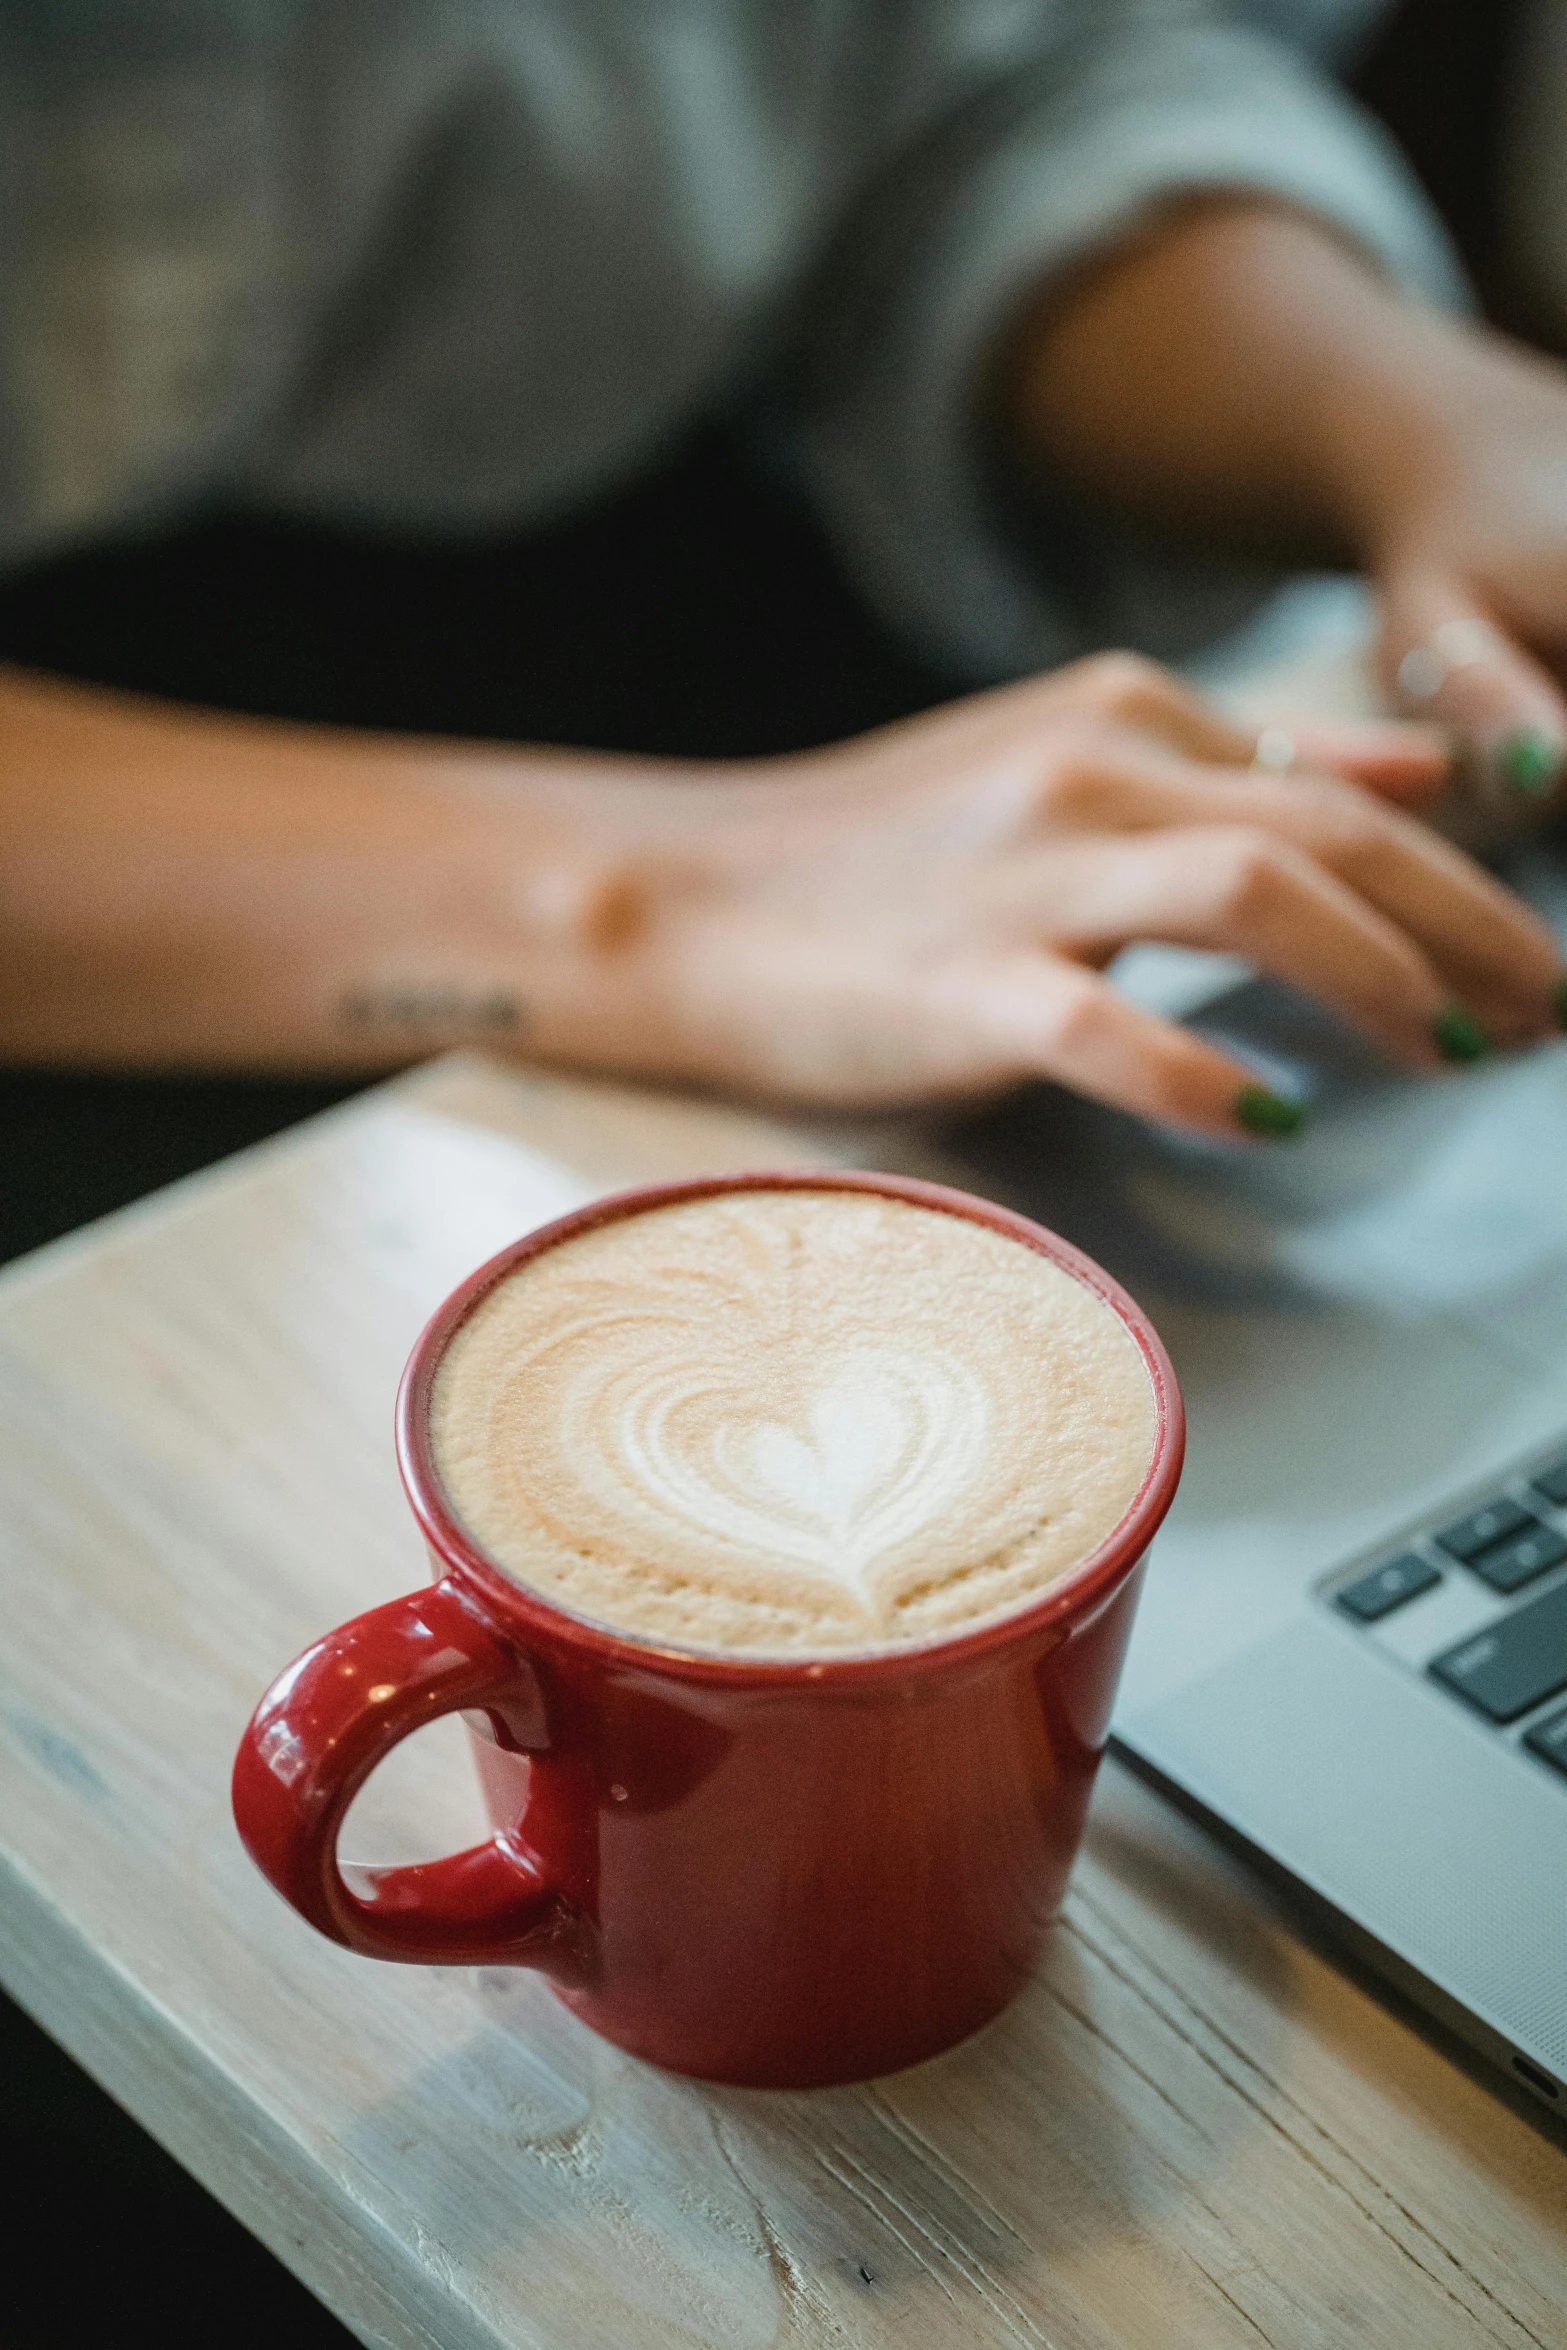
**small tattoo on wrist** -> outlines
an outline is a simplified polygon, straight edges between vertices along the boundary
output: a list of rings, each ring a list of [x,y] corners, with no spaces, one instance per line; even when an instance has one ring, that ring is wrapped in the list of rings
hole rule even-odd
[[[418,983],[391,983],[347,989],[338,1000],[338,1018],[344,1026],[360,1031],[424,1034],[432,1032],[517,1037],[527,1026],[527,1011],[520,998],[507,989],[467,990],[459,987]]]

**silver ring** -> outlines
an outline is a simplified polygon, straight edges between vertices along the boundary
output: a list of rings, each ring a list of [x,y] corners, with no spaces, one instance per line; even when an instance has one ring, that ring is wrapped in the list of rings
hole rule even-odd
[[[1294,767],[1298,756],[1295,738],[1287,729],[1276,725],[1266,725],[1259,731],[1251,763],[1252,770],[1279,776],[1287,775]]]
[[[1473,616],[1445,621],[1435,629],[1430,640],[1412,648],[1402,657],[1397,674],[1397,684],[1405,700],[1417,704],[1431,701],[1452,672],[1496,657],[1507,650],[1505,638],[1489,623]]]

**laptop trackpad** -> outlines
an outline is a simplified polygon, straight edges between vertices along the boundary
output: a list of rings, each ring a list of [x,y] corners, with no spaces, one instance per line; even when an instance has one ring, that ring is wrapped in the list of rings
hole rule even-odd
[[[1313,1616],[1292,1626],[1120,1726],[1125,1743],[1457,2001],[1567,2080],[1567,1989],[1562,1972],[1562,1884],[1567,1881],[1567,1790],[1402,1666],[1361,1646],[1356,1631]]]

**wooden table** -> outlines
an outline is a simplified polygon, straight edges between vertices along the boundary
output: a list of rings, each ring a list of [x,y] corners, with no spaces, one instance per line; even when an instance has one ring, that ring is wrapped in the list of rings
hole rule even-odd
[[[716,2091],[657,2073],[593,2038],[531,1977],[380,1966],[319,1940],[270,1892],[241,1851],[227,1812],[228,1763],[254,1698],[285,1660],[334,1621],[422,1581],[425,1562],[393,1470],[389,1417],[401,1360],[427,1311],[462,1273],[525,1225],[620,1181],[714,1167],[897,1155],[896,1136],[800,1135],[733,1113],[457,1059],[438,1063],[25,1260],[0,1279],[5,1659],[0,1671],[0,1970],[11,1993],[368,2343],[556,2350],[751,2350],[775,2344],[968,2350],[1307,2350],[1567,2346],[1567,2161],[1561,2147],[1302,1939],[1247,1876],[1116,1765],[1104,1771],[1084,1857],[1038,1978],[1008,2016],[946,2059],[864,2088],[806,2094]],[[461,1731],[447,1722],[402,1749],[359,1801],[344,1847],[362,1859],[414,1858],[471,1839],[479,1819]]]

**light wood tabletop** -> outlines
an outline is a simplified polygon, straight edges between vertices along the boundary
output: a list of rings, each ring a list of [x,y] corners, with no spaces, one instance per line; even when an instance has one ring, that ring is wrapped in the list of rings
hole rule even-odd
[[[658,2073],[594,2038],[531,1975],[379,1966],[318,1939],[267,1887],[240,1849],[227,1809],[229,1760],[255,1698],[290,1655],[338,1620],[423,1581],[426,1564],[393,1467],[390,1408],[402,1360],[423,1318],[460,1275],[525,1226],[619,1182],[699,1170],[899,1155],[897,1135],[804,1134],[729,1111],[453,1058],[396,1082],[23,1261],[0,1278],[0,1424],[4,1431],[0,1966],[10,1992],[367,2342],[461,2350],[747,2350],[773,2344],[1058,2350],[1385,2350],[1567,2349],[1567,2153],[1299,1932],[1252,1878],[1112,1762],[1102,1775],[1085,1852],[1038,1976],[1007,2016],[944,2059],[870,2086],[806,2094],[715,2090]],[[359,1799],[344,1848],[362,1859],[415,1858],[471,1839],[480,1821],[461,1730],[448,1721],[404,1746]]]

